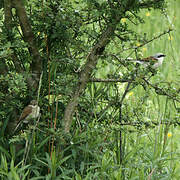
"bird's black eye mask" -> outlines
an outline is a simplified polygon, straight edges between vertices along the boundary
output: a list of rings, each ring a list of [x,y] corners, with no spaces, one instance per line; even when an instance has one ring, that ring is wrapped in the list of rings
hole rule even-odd
[[[162,55],[158,55],[157,58],[165,57],[167,55],[160,54]]]

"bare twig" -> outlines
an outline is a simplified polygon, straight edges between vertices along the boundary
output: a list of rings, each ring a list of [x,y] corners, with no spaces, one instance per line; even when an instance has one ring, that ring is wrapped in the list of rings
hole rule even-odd
[[[34,138],[35,131],[39,122],[41,115],[40,113],[39,116],[34,126],[33,127],[32,132],[31,130],[32,134],[31,133],[27,135],[30,135],[30,138],[27,140],[26,141],[25,151],[23,157],[22,168],[25,164],[26,166],[27,159],[29,155],[30,149],[32,146],[31,147],[33,136]]]
[[[170,28],[166,31],[165,31],[157,36],[156,36],[153,38],[143,43],[138,46],[130,47],[131,48],[122,49],[124,50],[119,53],[121,53],[125,51],[133,49],[137,49],[146,45],[147,44],[148,44],[155,40],[160,38],[162,36],[166,34],[168,34],[172,31],[174,30]]]
[[[126,83],[127,82],[133,82],[133,80],[131,79],[105,79],[93,78],[95,79],[91,79],[87,82],[103,82],[107,83],[116,82]]]
[[[130,122],[118,123],[118,125],[123,126],[139,126],[137,127],[142,126],[150,127],[153,126],[159,126],[160,124],[163,125],[180,125],[180,122],[176,121],[174,121],[168,122],[170,121],[166,122],[162,122],[150,121],[151,122],[143,121],[138,121],[140,122],[137,121],[135,122]]]
[[[174,96],[170,94],[163,89],[157,86],[152,84],[144,78],[143,79],[146,83],[148,85],[154,89],[155,89],[156,92],[160,92],[161,94],[162,95],[167,96],[173,100],[178,101],[176,102],[180,102],[180,99],[178,99]]]
[[[151,180],[152,175],[155,170],[155,169],[154,167],[148,177],[148,180]]]

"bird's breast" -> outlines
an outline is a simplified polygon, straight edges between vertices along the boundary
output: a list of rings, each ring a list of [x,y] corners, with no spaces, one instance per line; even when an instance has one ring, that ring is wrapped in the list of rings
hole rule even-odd
[[[35,106],[32,111],[32,118],[37,118],[39,116],[40,110],[39,106]]]

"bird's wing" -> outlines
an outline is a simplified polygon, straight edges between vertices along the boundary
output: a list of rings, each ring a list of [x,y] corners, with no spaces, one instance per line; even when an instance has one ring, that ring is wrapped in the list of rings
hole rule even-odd
[[[141,59],[137,61],[147,62],[154,61],[154,62],[158,61],[158,59],[153,57],[154,56],[151,56],[143,59]]]
[[[153,62],[151,61],[155,62],[159,60],[158,59],[153,57],[154,56],[149,56],[149,57],[141,59],[134,59],[128,58],[127,60],[129,61],[142,63],[145,62]]]
[[[27,117],[32,111],[32,107],[29,105],[27,106],[26,106],[23,110],[19,119],[19,122]]]
[[[22,120],[26,118],[32,111],[32,107],[29,105],[25,107],[22,112],[16,127],[15,128],[13,132],[14,135],[15,132],[21,124],[23,121]]]

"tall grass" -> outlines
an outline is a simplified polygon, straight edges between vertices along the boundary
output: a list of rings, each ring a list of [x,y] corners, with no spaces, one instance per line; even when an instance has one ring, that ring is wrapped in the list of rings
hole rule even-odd
[[[174,88],[179,88],[180,86],[179,76],[180,72],[180,54],[179,50],[180,32],[180,21],[178,20],[180,17],[180,1],[168,1],[167,12],[166,11],[162,17],[161,12],[153,11],[144,11],[140,13],[145,17],[145,23],[135,27],[138,32],[143,34],[146,33],[148,38],[152,38],[156,35],[168,29],[169,28],[173,28],[173,31],[157,40],[156,40],[144,47],[142,47],[142,52],[144,57],[154,54],[158,52],[163,52],[166,56],[164,63],[158,74],[152,79],[153,83],[166,84]],[[153,130],[147,131],[143,134],[138,137],[144,146],[149,145],[145,148],[143,152],[144,154],[142,158],[151,163],[149,165],[153,167],[153,163],[158,168],[166,167],[167,173],[165,179],[180,179],[180,166],[178,162],[180,160],[179,153],[180,143],[179,145],[178,139],[180,138],[179,127],[177,127],[166,125],[160,125]],[[149,105],[146,111],[147,117],[158,122],[165,121],[170,122],[179,117],[172,101],[168,100],[168,98],[162,96],[158,96],[152,91],[149,100]],[[136,96],[141,97],[143,89],[136,89],[135,92]],[[152,173],[152,179],[162,179],[163,172],[159,177],[153,176],[154,173]],[[180,104],[176,102],[176,107],[180,107]],[[154,169],[152,167],[149,177]]]

